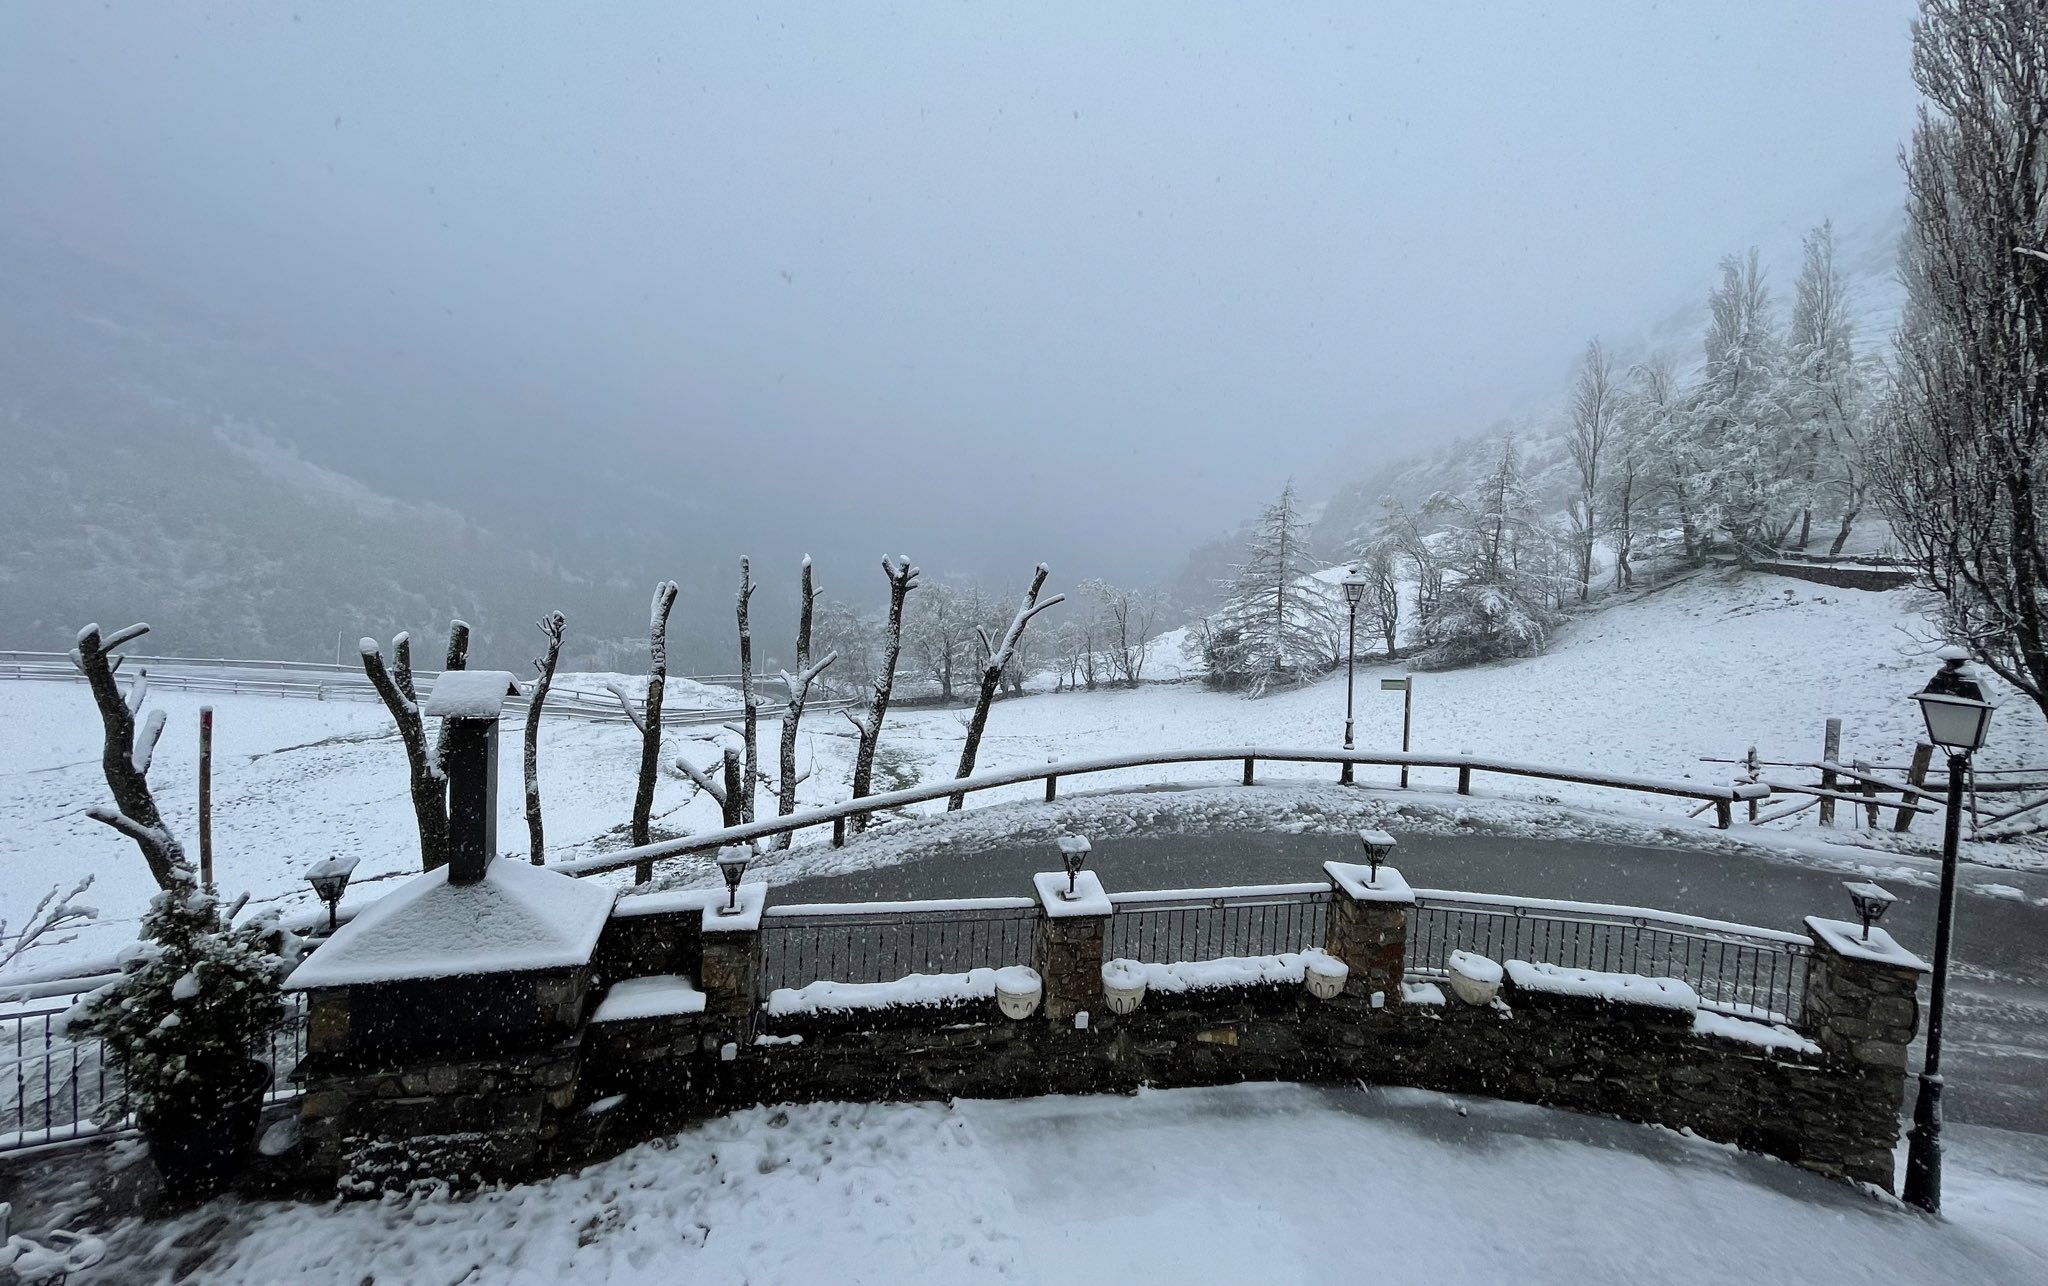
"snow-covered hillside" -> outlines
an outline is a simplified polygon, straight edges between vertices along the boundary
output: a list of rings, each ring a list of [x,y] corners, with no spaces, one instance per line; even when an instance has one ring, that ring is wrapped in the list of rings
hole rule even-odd
[[[1415,749],[1473,753],[1564,766],[1725,783],[1732,771],[1701,756],[1737,757],[1754,744],[1767,760],[1817,757],[1826,718],[1844,719],[1844,754],[1884,766],[1904,763],[1919,731],[1911,696],[1934,666],[1920,642],[1915,595],[1837,590],[1770,576],[1707,572],[1568,624],[1546,656],[1415,679]],[[316,860],[345,851],[362,859],[350,901],[377,896],[386,878],[417,869],[403,753],[376,705],[161,692],[151,699],[171,716],[153,778],[172,825],[189,838],[194,829],[196,711],[203,698],[216,706],[215,839],[223,886],[296,907],[312,907],[300,873]],[[82,813],[103,798],[97,717],[82,685],[0,682],[0,867],[13,873],[0,890],[0,915],[17,919],[47,886],[93,872],[104,919],[62,952],[101,956],[130,940],[149,885],[132,847]],[[1185,683],[1021,698],[996,705],[979,759],[984,770],[1119,752],[1246,745],[1335,748],[1343,730],[1343,674],[1254,702]],[[544,726],[540,766],[552,857],[583,856],[623,846],[639,743],[627,725],[554,720]],[[896,773],[929,782],[951,777],[963,735],[963,711],[917,710],[891,714],[883,748]],[[853,740],[846,720],[816,715],[798,741],[804,806],[847,798]],[[1480,779],[1479,795],[1520,795],[1686,823],[1688,803],[1554,783]],[[2008,698],[1996,721],[1986,767],[2048,763],[2048,733],[2029,704]],[[1366,664],[1358,673],[1358,745],[1398,749],[1401,700],[1377,681],[1397,671]],[[714,830],[718,809],[678,775],[663,775],[655,803],[657,833]],[[1125,771],[1067,783],[1062,795],[1163,782],[1233,782],[1239,769],[1225,764]],[[891,851],[886,829],[840,853],[805,843],[774,869],[777,881]],[[500,848],[524,851],[517,754],[502,757]],[[708,765],[729,735],[715,726],[673,731],[668,750]],[[1990,862],[2039,865],[2037,850],[1985,845],[1975,855]],[[1329,781],[1326,769],[1270,767],[1261,781]],[[1038,798],[1033,784],[974,796],[969,807]],[[1449,792],[1452,773],[1418,770],[1415,793]],[[1910,836],[1866,835],[1871,842],[1926,847],[1935,839],[1925,826]],[[1363,788],[1392,787],[1392,770],[1360,769]],[[1810,814],[1778,828],[1814,832]]]

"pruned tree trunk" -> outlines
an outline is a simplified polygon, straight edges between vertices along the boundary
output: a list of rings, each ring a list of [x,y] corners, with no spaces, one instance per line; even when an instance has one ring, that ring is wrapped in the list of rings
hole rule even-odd
[[[662,714],[667,664],[666,626],[679,589],[673,580],[657,584],[650,607],[650,672],[640,723],[642,751],[630,830],[630,843],[634,848],[649,844],[651,837],[650,821],[659,765]],[[635,883],[645,883],[652,879],[652,860],[645,860],[635,865]]]
[[[92,806],[86,810],[89,817],[129,837],[136,844],[159,888],[167,890],[195,879],[178,841],[164,824],[146,777],[166,718],[162,711],[151,711],[138,730],[136,718],[147,695],[147,671],[140,671],[125,697],[114,676],[120,659],[111,656],[115,649],[147,633],[149,626],[137,623],[103,638],[96,623],[82,629],[70,657],[86,678],[104,726],[103,772],[116,807]]]
[[[524,735],[524,759],[525,812],[529,833],[531,862],[535,865],[543,865],[545,852],[541,800],[537,766],[539,730],[545,702],[555,673],[564,637],[566,618],[562,612],[556,610],[536,623],[547,639],[546,657],[533,661],[539,675],[532,692]]]
[[[393,638],[393,658],[389,667],[376,640],[365,637],[358,643],[365,673],[396,724],[407,759],[410,791],[420,838],[422,870],[432,871],[446,864],[448,833],[446,782],[440,768],[438,747],[430,748],[427,741],[413,675],[409,633],[402,632]],[[469,627],[461,621],[453,621],[447,657],[450,669],[461,669],[466,662]]]
[[[737,619],[739,646],[741,692],[743,700],[742,734],[743,738],[745,788],[739,801],[742,821],[754,821],[754,788],[760,777],[757,730],[758,718],[753,685],[753,664],[749,614],[749,603],[754,587],[751,581],[749,558],[741,557],[741,580],[737,600]]]
[[[809,658],[815,599],[811,559],[805,555],[801,571],[800,610],[795,657],[798,672],[783,671],[781,676],[788,691],[788,701],[782,724],[779,748],[778,816],[787,816],[794,812],[798,779],[796,768],[796,745],[800,722],[811,684],[836,658],[836,653],[829,653],[814,665]],[[776,836],[775,848],[787,848],[792,840],[789,832]]]
[[[965,778],[972,773],[991,704],[1005,669],[1009,665],[1026,626],[1035,615],[1064,601],[1064,595],[1056,595],[1041,602],[1037,597],[1049,573],[1046,565],[1041,563],[1035,569],[1034,576],[1012,621],[999,644],[992,643],[985,633],[978,632],[985,654],[979,689],[956,777]],[[956,811],[964,807],[965,792],[949,796],[948,811]]]
[[[873,698],[864,720],[856,723],[858,745],[852,779],[852,796],[857,799],[872,794],[873,766],[881,732],[893,691],[893,682],[901,651],[905,601],[909,592],[917,587],[918,569],[903,555],[894,564],[885,556],[882,560],[882,567],[890,585],[890,601],[885,648],[880,669],[875,680]],[[854,814],[849,820],[849,831],[857,835],[866,829],[868,815]]]

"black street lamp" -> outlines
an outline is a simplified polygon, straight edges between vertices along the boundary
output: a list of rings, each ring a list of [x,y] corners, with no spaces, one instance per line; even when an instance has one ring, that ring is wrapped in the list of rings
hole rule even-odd
[[[722,916],[732,916],[740,914],[740,909],[737,905],[737,894],[752,855],[751,850],[745,845],[731,845],[720,849],[716,855],[715,860],[725,884],[728,895],[726,905],[716,908],[715,914]]]
[[[305,876],[316,894],[327,906],[329,913],[328,935],[332,935],[338,927],[338,906],[360,857],[355,855],[342,855],[323,860],[308,870]]]
[[[1341,582],[1348,609],[1346,669],[1347,673],[1346,702],[1343,748],[1348,751],[1354,750],[1354,734],[1355,644],[1357,611],[1368,584],[1367,580],[1354,565]],[[1343,763],[1340,784],[1352,784],[1354,777],[1354,765],[1348,759]]]
[[[1941,1099],[1943,1084],[1940,1063],[1953,918],[1963,793],[1971,754],[1984,745],[1993,708],[1976,679],[1965,670],[1968,653],[1954,646],[1940,650],[1943,667],[1915,698],[1920,704],[1930,742],[1948,754],[1948,792],[1925,1057],[1908,1142],[1908,1155],[1903,1196],[1906,1202],[1932,1213],[1939,1213],[1941,1177]]]

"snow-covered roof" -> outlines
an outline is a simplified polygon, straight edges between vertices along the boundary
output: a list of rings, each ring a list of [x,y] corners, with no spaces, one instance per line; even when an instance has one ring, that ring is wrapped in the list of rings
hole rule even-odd
[[[512,673],[500,670],[460,670],[443,672],[437,679],[424,704],[423,713],[430,717],[485,719],[498,718],[505,697],[521,695],[522,689]]]
[[[294,970],[285,983],[291,989],[323,988],[414,979],[552,969],[587,964],[616,896],[613,889],[519,861],[491,861],[487,879],[468,885],[451,885],[447,867],[417,875],[364,909]]]
[[[603,1023],[700,1014],[706,1011],[707,998],[690,977],[683,975],[658,975],[623,979],[612,985],[592,1017],[592,1023]]]

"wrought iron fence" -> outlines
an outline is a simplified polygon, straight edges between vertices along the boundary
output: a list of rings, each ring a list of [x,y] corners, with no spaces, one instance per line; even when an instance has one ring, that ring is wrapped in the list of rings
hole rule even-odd
[[[913,974],[955,973],[981,967],[996,968],[1030,963],[1037,902],[1021,897],[902,903],[771,906],[763,916],[758,993],[764,999],[777,988],[798,988],[817,980],[857,983],[892,981]]]
[[[1327,883],[1111,893],[1113,909],[1107,945],[1110,956],[1152,963],[1171,963],[1297,952],[1324,944],[1331,891]]]
[[[0,1152],[83,1139],[101,1132],[96,1120],[103,1106],[120,1103],[125,1093],[118,1072],[104,1061],[102,1042],[95,1038],[71,1039],[59,1020],[77,997],[66,997],[0,1008]],[[272,1103],[295,1099],[301,1091],[287,1077],[305,1052],[306,1016],[301,996],[286,995],[287,1014],[253,1053],[273,1068]]]
[[[1739,1016],[1796,1025],[1800,1022],[1810,942],[1799,935],[1625,907],[1484,896],[1438,890],[1419,890],[1408,942],[1407,970],[1423,977],[1444,977],[1452,951],[1469,950],[1500,961],[1518,959],[1584,969],[1680,979],[1694,988],[1706,1006]]]

